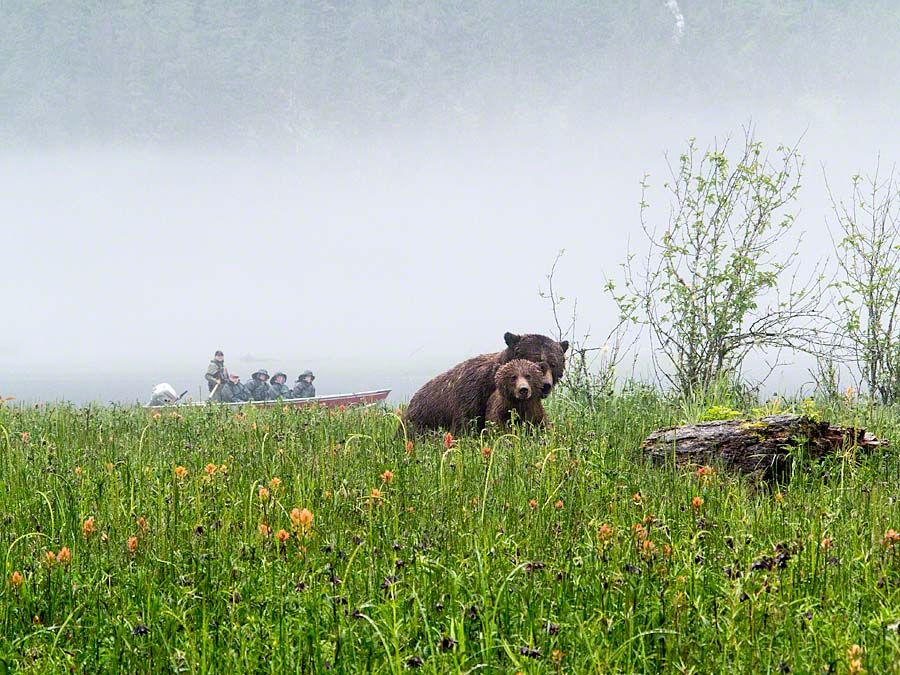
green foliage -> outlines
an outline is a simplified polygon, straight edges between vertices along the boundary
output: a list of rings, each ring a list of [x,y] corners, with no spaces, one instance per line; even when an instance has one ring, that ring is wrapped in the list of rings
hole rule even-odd
[[[890,404],[900,399],[900,283],[900,185],[892,173],[882,182],[877,168],[873,176],[865,179],[858,175],[853,177],[849,205],[831,198],[840,236],[835,242],[835,251],[839,268],[839,276],[833,286],[837,295],[837,304],[842,316],[844,337],[850,348],[851,357],[871,397]]]
[[[819,336],[812,325],[818,315],[815,278],[801,287],[781,288],[778,283],[795,262],[796,248],[785,248],[795,217],[789,212],[800,186],[801,159],[794,148],[779,146],[775,161],[765,155],[761,144],[747,131],[743,145],[732,158],[725,148],[699,152],[693,139],[672,169],[672,180],[664,184],[672,200],[667,223],[663,227],[650,226],[646,179],[641,206],[641,221],[649,249],[640,266],[633,255],[624,265],[624,289],[619,293],[612,283],[607,288],[617,303],[623,319],[647,327],[663,362],[656,363],[666,380],[682,395],[706,391],[719,378],[740,379],[743,360],[749,352],[765,348],[803,348],[815,343]]]
[[[698,420],[702,422],[726,420],[734,419],[742,416],[742,412],[726,406],[711,406],[705,410]]]
[[[552,412],[555,425],[545,436],[517,435],[457,439],[448,452],[440,437],[419,439],[407,453],[391,411],[247,410],[242,414],[211,406],[153,418],[143,409],[0,407],[0,552],[0,661],[6,669],[30,672],[323,672],[401,672],[418,665],[423,672],[814,672],[846,670],[850,645],[861,644],[867,672],[892,672],[900,656],[900,635],[889,629],[900,603],[900,552],[888,530],[900,528],[894,480],[900,468],[896,453],[863,457],[860,464],[810,466],[777,495],[722,472],[649,466],[635,450],[649,430],[674,422],[680,410],[651,390],[639,387],[599,401],[593,411]],[[886,409],[867,411],[827,409],[834,421],[854,420],[895,442],[900,440],[900,416]],[[311,510],[312,528],[291,521],[293,508]]]

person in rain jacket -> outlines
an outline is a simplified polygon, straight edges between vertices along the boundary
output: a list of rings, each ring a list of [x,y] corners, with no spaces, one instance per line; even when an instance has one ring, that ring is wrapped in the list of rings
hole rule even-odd
[[[222,350],[217,350],[208,367],[205,377],[208,384],[208,390],[210,394],[210,400],[215,401],[223,401],[225,398],[225,390],[228,386],[228,377],[227,370],[224,365],[224,356]]]
[[[298,376],[298,377],[291,394],[293,398],[311,398],[316,396],[315,389],[313,383],[315,377],[312,371],[306,370]]]
[[[246,387],[250,391],[253,401],[259,401],[274,400],[275,397],[271,387],[268,382],[269,375],[266,369],[260,369],[253,373],[251,380]]]
[[[239,376],[231,373],[230,378],[228,392],[228,398],[229,402],[247,402],[252,400],[252,395],[247,386],[242,383]]]
[[[271,377],[270,385],[275,398],[291,398],[291,389],[286,385],[287,375],[282,372],[277,372]]]

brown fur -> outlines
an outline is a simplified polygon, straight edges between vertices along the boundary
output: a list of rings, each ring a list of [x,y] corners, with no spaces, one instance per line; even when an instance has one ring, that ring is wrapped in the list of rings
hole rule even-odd
[[[488,400],[486,412],[486,421],[496,424],[502,430],[509,427],[513,411],[519,422],[542,426],[545,422],[545,414],[541,399],[541,394],[545,367],[523,359],[515,359],[499,367],[495,376],[495,389]]]
[[[479,355],[463,362],[434,378],[421,387],[411,399],[404,416],[409,428],[414,431],[443,429],[456,433],[472,429],[479,431],[484,428],[484,419],[488,400],[495,388],[495,375],[500,366],[514,359],[523,359],[536,363],[547,363],[544,386],[540,396],[546,397],[562,376],[565,365],[565,352],[568,347],[568,341],[558,342],[546,336],[534,334],[519,335],[507,333],[503,336],[508,348],[499,352]]]

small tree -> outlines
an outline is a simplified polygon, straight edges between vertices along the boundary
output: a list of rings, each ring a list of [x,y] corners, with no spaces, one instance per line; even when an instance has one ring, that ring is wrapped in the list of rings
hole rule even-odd
[[[624,290],[619,294],[612,283],[607,284],[624,318],[649,328],[656,370],[681,394],[702,391],[721,378],[738,378],[745,357],[753,349],[806,348],[818,339],[814,326],[818,304],[816,278],[799,285],[796,267],[797,246],[787,247],[786,239],[795,221],[789,210],[800,187],[802,162],[795,147],[779,147],[775,159],[764,154],[761,145],[747,129],[742,147],[732,158],[728,143],[700,154],[693,138],[675,166],[669,163],[670,180],[663,185],[672,199],[667,223],[661,228],[651,224],[647,178],[642,182],[641,223],[649,247],[642,265],[630,254],[624,265]],[[779,288],[786,275],[790,281],[788,289]]]
[[[829,189],[840,238],[834,241],[840,275],[834,284],[838,305],[842,310],[842,327],[856,366],[868,393],[886,403],[900,401],[900,314],[900,231],[900,182],[896,181],[893,170],[882,182],[877,166],[874,175],[863,178],[858,175],[852,177],[850,202],[837,201]]]

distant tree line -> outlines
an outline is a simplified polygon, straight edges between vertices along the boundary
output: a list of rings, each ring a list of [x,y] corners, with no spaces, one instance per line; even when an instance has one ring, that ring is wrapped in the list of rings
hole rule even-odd
[[[732,0],[728,2],[681,0],[686,29],[676,36],[674,16],[663,0],[561,0],[552,3],[373,0],[278,2],[239,0],[86,0],[31,0],[0,3],[0,141],[25,143],[101,139],[175,142],[185,140],[230,138],[250,141],[271,136],[302,141],[317,133],[349,135],[385,132],[422,124],[469,128],[556,111],[560,119],[613,116],[668,100],[712,102],[734,92],[791,102],[823,91],[847,97],[858,87],[873,91],[893,89],[899,64],[900,4],[890,0],[855,3],[848,0]],[[876,97],[868,106],[889,105]]]

